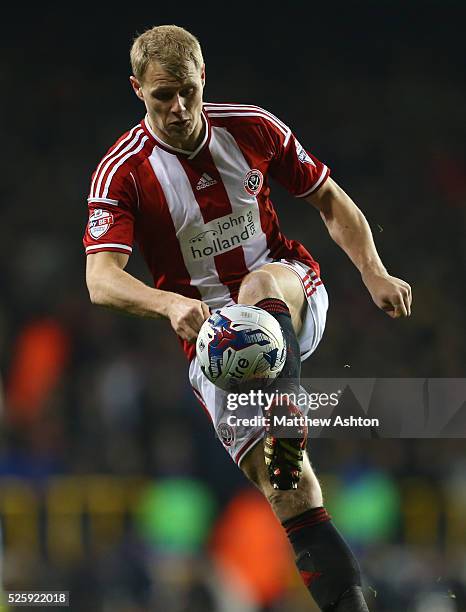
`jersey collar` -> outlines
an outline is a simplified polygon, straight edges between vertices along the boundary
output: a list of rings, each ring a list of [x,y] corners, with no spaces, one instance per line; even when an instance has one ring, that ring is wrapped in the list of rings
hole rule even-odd
[[[173,147],[162,140],[154,133],[150,126],[146,115],[141,124],[146,133],[152,137],[156,144],[166,151],[173,153],[186,155],[189,159],[193,159],[209,142],[211,134],[210,124],[202,109],[201,117],[205,127],[203,139],[194,151],[185,150]]]

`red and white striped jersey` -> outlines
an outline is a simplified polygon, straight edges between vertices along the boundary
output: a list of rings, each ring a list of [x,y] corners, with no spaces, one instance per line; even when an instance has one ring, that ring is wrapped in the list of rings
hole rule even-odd
[[[268,111],[256,106],[206,103],[201,116],[205,126],[203,140],[193,152],[177,149],[162,142],[144,120],[121,137],[104,156],[93,175],[88,199],[89,219],[83,240],[87,255],[102,251],[114,251],[130,254],[136,242],[152,274],[155,287],[205,301],[212,310],[236,301],[241,281],[248,272],[276,259],[292,259],[301,261],[319,274],[319,265],[300,243],[286,238],[280,230],[278,219],[270,199],[269,176],[273,177],[293,195],[304,198],[318,190],[328,177],[329,169],[303,148],[287,126]],[[193,356],[193,345],[185,345],[189,357]]]

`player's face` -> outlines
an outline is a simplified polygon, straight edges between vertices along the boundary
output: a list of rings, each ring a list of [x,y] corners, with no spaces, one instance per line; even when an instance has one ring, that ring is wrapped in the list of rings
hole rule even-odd
[[[165,70],[155,61],[149,63],[142,82],[138,81],[135,77],[131,77],[131,83],[136,94],[145,104],[152,128],[161,139],[174,147],[186,149],[193,149],[202,131],[202,121],[201,117],[203,88],[205,80],[204,66],[200,72],[191,59],[188,65],[187,76],[181,81]]]

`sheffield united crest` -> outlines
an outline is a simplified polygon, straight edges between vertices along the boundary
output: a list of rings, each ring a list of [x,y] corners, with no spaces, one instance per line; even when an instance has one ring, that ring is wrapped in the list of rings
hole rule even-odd
[[[232,427],[226,423],[221,423],[218,428],[218,434],[224,445],[228,447],[231,446],[234,440],[234,432]]]
[[[251,169],[246,175],[243,182],[246,192],[251,195],[257,195],[260,191],[262,187],[263,183],[263,174],[257,169]]]

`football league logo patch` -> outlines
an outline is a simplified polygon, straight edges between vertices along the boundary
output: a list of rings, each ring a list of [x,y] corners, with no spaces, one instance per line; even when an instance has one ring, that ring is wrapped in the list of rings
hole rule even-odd
[[[299,142],[295,138],[295,142],[296,150],[298,158],[301,163],[307,163],[315,167],[315,164],[312,159],[308,154],[306,151]]]
[[[262,187],[263,183],[263,174],[257,169],[251,169],[246,175],[243,183],[245,189],[248,194],[256,196],[260,191]]]
[[[112,213],[101,209],[95,209],[91,215],[89,219],[88,228],[89,233],[92,238],[97,240],[103,236],[107,232],[114,221]]]

